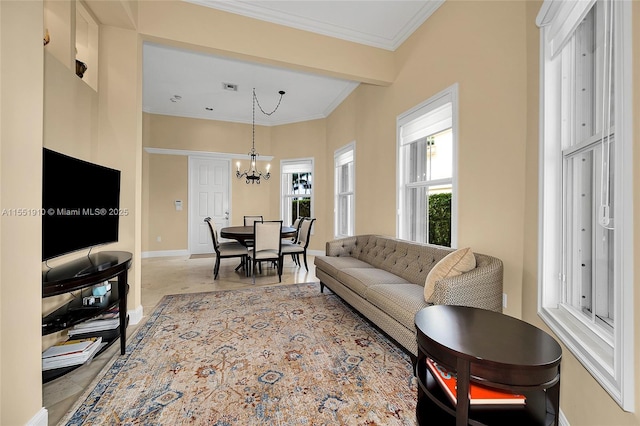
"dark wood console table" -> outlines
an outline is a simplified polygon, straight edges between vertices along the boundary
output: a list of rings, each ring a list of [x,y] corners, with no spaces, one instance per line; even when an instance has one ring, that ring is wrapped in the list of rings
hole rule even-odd
[[[561,350],[560,346],[550,335],[528,323],[500,313],[481,309],[457,306],[436,305],[425,308],[416,314],[415,321],[417,332],[418,356],[415,367],[419,385],[416,414],[419,424],[449,425],[453,423],[457,426],[506,424],[529,425],[558,425]],[[473,382],[526,396],[525,406],[510,407],[485,405],[480,407],[470,406],[468,395],[470,382]],[[452,404],[433,377],[426,365],[427,356],[457,374],[457,405]]]
[[[118,305],[119,309],[120,353],[124,355],[126,346],[127,306],[127,299],[128,287],[127,276],[132,260],[132,253],[120,251],[104,251],[92,254],[44,271],[42,275],[42,297],[45,298],[83,289],[116,278],[118,286],[113,286],[107,303],[100,306],[83,306],[81,297],[75,298],[42,319],[42,331],[43,335],[59,332],[103,313],[112,307]],[[43,372],[43,381],[46,382],[65,374],[77,367],[64,367],[64,368]]]

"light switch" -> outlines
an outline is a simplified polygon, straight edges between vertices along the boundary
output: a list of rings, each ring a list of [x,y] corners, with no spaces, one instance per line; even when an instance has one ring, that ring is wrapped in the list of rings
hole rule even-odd
[[[181,200],[175,200],[175,203],[174,201],[176,211],[181,211],[183,209],[183,205]]]

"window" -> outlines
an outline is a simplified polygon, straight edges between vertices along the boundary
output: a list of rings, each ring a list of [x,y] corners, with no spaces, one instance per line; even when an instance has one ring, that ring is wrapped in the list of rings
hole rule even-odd
[[[397,235],[403,239],[450,247],[454,247],[456,240],[456,170],[457,110],[457,85],[454,85],[418,106],[398,117],[398,183],[398,216]]]
[[[630,5],[626,2],[603,0],[587,2],[561,2],[546,0],[536,21],[541,28],[541,100],[541,144],[539,313],[542,318],[624,410],[633,410],[633,314],[632,194],[630,66]]]
[[[355,166],[354,162],[355,152],[355,142],[353,142],[336,151],[334,155],[335,177],[335,189],[334,212],[335,234],[336,238],[340,238],[354,235],[355,219]]]
[[[285,160],[281,161],[281,196],[282,200],[281,209],[283,222],[291,224],[299,217],[313,217],[313,189],[312,185],[313,167],[313,159],[299,159],[297,160]]]

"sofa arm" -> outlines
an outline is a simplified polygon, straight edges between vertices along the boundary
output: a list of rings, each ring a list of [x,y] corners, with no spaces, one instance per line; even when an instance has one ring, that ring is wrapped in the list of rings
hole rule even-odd
[[[446,278],[436,281],[434,291],[428,302],[435,304],[457,305],[474,307],[502,312],[503,276],[503,265],[501,260],[490,256],[475,254],[479,266],[473,270],[458,276]]]
[[[354,236],[326,242],[326,255],[329,256],[339,257],[342,256],[350,256],[353,252],[356,245],[357,237]]]

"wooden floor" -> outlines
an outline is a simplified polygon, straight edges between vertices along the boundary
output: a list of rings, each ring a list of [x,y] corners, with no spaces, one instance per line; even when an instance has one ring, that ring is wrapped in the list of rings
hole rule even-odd
[[[297,267],[290,258],[286,259],[283,270],[282,283],[278,283],[278,277],[275,268],[263,268],[262,275],[257,276],[254,285],[252,278],[245,277],[244,271],[234,271],[238,263],[238,259],[222,259],[218,280],[213,281],[213,267],[215,259],[211,257],[194,256],[194,258],[184,257],[166,257],[143,259],[141,267],[142,280],[141,299],[143,307],[144,321],[164,295],[244,288],[250,287],[311,282],[317,282],[312,256],[308,257],[309,272],[303,267]],[[119,345],[115,344],[89,364],[81,367],[66,375],[43,385],[43,405],[48,411],[48,425],[56,425],[111,358],[119,355]],[[138,325],[129,325],[127,332],[129,336],[134,332]]]

